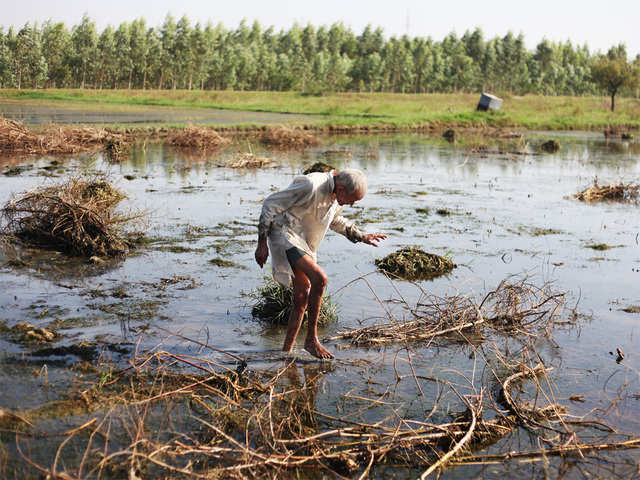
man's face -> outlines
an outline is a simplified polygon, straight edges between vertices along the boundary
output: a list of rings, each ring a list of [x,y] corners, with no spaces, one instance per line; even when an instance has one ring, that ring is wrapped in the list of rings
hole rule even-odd
[[[347,205],[352,205],[357,201],[361,200],[364,197],[364,193],[358,191],[350,194],[346,193],[345,189],[340,184],[336,188],[336,200],[340,206]]]

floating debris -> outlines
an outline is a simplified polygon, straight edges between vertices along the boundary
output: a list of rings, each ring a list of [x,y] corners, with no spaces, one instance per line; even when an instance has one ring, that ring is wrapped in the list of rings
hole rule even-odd
[[[434,254],[425,252],[419,247],[416,246],[412,247],[406,247],[381,259],[376,259],[375,264],[382,271],[389,274],[394,277],[409,281],[431,279],[450,272],[457,267],[451,259]]]
[[[372,325],[347,331],[341,331],[328,340],[347,339],[353,346],[373,346],[391,343],[401,343],[409,341],[421,341],[454,335],[465,330],[475,330],[481,333],[482,328],[490,327],[496,330],[511,333],[525,332],[529,335],[533,335],[534,329],[547,327],[563,310],[565,294],[552,291],[548,285],[537,286],[525,280],[511,283],[503,281],[480,301],[467,296],[457,295],[443,298],[432,296],[423,297],[415,307],[406,304],[407,309],[414,315],[415,319],[401,322],[396,321]]]
[[[88,127],[68,126],[50,126],[39,132],[32,131],[21,122],[10,120],[0,116],[0,153],[11,154],[65,154],[94,151],[111,142],[124,142],[124,136],[106,130]]]
[[[252,315],[255,317],[273,324],[286,325],[288,322],[289,314],[293,301],[293,288],[289,287],[284,287],[272,279],[268,279],[265,284],[248,295],[256,301],[252,308]],[[332,302],[330,297],[324,294],[318,321],[320,325],[328,324],[337,320],[337,306]],[[303,319],[307,319],[307,311]]]
[[[452,143],[454,143],[456,140],[457,135],[454,129],[449,129],[445,131],[442,136],[448,141]]]
[[[108,160],[112,162],[120,162],[130,157],[131,149],[131,143],[127,142],[120,138],[113,138],[108,140],[106,144],[104,149],[105,155]]]
[[[230,168],[236,169],[245,168],[262,168],[277,162],[270,158],[264,157],[260,157],[254,154],[249,152],[244,152],[236,155],[233,160],[226,164],[225,167]]]
[[[231,140],[222,136],[215,130],[211,128],[203,127],[190,126],[172,133],[172,136],[168,139],[168,143],[176,147],[196,149],[206,151],[217,150],[230,144]]]
[[[547,153],[555,153],[560,150],[560,145],[558,141],[556,140],[551,139],[541,144],[540,147],[541,150]]]
[[[623,311],[627,313],[640,313],[640,306],[638,305],[633,305],[635,306],[631,306],[621,309],[621,311]]]
[[[304,175],[315,172],[327,173],[331,171],[336,169],[334,166],[323,162],[317,162],[312,165],[304,170],[303,173]]]
[[[18,195],[4,205],[0,212],[3,221],[0,225],[0,232],[7,237],[14,238],[29,246],[89,257],[100,256],[117,256],[127,253],[129,245],[124,230],[127,224],[136,219],[141,219],[142,214],[118,215],[114,211],[118,203],[126,196],[103,179],[88,180],[73,178],[60,184],[38,188]]]
[[[315,145],[319,143],[318,139],[308,132],[300,128],[280,126],[276,127],[267,127],[260,139],[265,144],[280,148],[306,148]]]
[[[589,244],[585,245],[585,248],[588,248],[599,251],[603,251],[615,248],[621,247],[624,245],[612,246],[605,243],[600,243],[598,244]]]
[[[594,184],[583,191],[575,195],[574,197],[582,201],[589,202],[604,201],[608,200],[617,201],[626,201],[638,198],[637,197],[640,189],[640,185],[624,184],[600,186],[595,178]]]

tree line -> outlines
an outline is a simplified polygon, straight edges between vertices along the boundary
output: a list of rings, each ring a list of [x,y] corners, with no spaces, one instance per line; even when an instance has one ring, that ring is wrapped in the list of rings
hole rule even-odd
[[[485,38],[480,27],[459,37],[452,32],[439,42],[429,37],[385,37],[382,29],[368,26],[358,35],[339,22],[330,26],[294,25],[288,30],[275,31],[273,27],[264,28],[256,21],[250,26],[243,20],[236,29],[227,29],[221,24],[192,24],[185,15],[178,20],[168,14],[161,27],[149,27],[143,18],[98,31],[94,22],[85,14],[80,23],[69,29],[65,24],[48,21],[41,25],[27,23],[21,28],[0,29],[0,88],[187,89],[220,89],[274,91],[298,91],[312,93],[349,91],[421,93],[489,91],[514,94],[587,95],[610,90],[598,75],[598,67],[607,62],[623,63],[637,73],[640,57],[628,62],[624,44],[612,47],[606,54],[592,53],[586,45],[542,40],[533,51],[527,50],[523,36],[509,32],[504,37]],[[614,93],[637,94],[637,82],[620,83]]]

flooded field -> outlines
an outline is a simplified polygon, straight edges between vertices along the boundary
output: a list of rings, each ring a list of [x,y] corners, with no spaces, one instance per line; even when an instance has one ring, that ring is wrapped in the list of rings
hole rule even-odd
[[[218,166],[248,148],[246,139],[218,154],[198,155],[159,145],[138,146],[124,163],[110,163],[100,154],[58,158],[12,159],[0,164],[0,206],[15,194],[71,176],[104,174],[128,196],[124,207],[147,212],[146,238],[127,258],[95,262],[7,245],[0,250],[0,409],[11,412],[39,412],[17,442],[15,432],[0,422],[0,472],[11,478],[39,478],[40,468],[116,479],[122,471],[85,467],[97,453],[85,446],[89,432],[61,446],[63,432],[73,431],[109,408],[57,411],[50,406],[68,397],[70,389],[98,380],[105,385],[136,356],[158,352],[234,370],[244,360],[248,371],[279,371],[292,360],[280,353],[285,331],[252,318],[253,292],[264,283],[270,268],[260,269],[253,260],[261,201],[316,161],[363,169],[369,178],[368,195],[344,213],[367,231],[390,235],[378,248],[352,243],[330,231],[319,250],[319,262],[329,277],[328,292],[338,309],[338,318],[318,332],[337,359],[319,362],[302,350],[304,332],[299,336],[295,362],[280,379],[287,385],[305,385],[319,429],[349,426],[395,423],[417,431],[428,424],[456,423],[470,404],[483,404],[484,420],[496,419],[510,409],[495,396],[496,379],[541,363],[550,370],[536,382],[521,381],[511,393],[523,401],[563,406],[563,419],[544,427],[529,419],[493,439],[467,449],[440,474],[447,478],[540,478],[627,478],[640,472],[640,452],[631,449],[573,452],[565,456],[504,456],[510,452],[534,452],[546,446],[619,443],[640,437],[640,225],[637,202],[584,203],[572,197],[598,179],[599,184],[640,181],[640,150],[637,142],[605,141],[601,133],[537,133],[525,135],[532,146],[554,137],[562,147],[556,154],[524,155],[458,148],[445,142],[414,135],[325,138],[321,145],[302,152],[277,152],[250,145],[253,153],[276,161],[266,169],[233,169]],[[414,319],[419,312],[457,296],[472,299],[480,310],[488,293],[496,290],[502,281],[544,290],[541,302],[563,297],[550,321],[531,329],[478,328],[450,335],[364,344],[349,340],[342,332],[380,324],[397,324]],[[412,246],[453,259],[457,267],[447,276],[415,283],[391,280],[376,270],[375,260],[404,247]],[[415,478],[428,469],[394,459],[386,462],[380,453],[359,455],[356,468],[287,469],[290,478],[335,478],[335,471],[348,478]],[[157,411],[148,411],[148,422],[173,440],[202,426],[181,405],[172,418]],[[138,434],[133,417],[124,417],[110,449],[126,448]],[[16,326],[25,322],[55,334],[54,340],[27,341]],[[438,453],[423,447],[417,455],[437,461]],[[167,471],[188,477],[185,466]],[[206,465],[195,463],[188,466],[202,473]],[[56,438],[33,432],[58,433]]]
[[[35,102],[31,103],[23,101],[15,102],[5,100],[0,103],[0,111],[5,118],[22,122],[27,125],[37,125],[50,123],[65,124],[178,124],[182,123],[227,125],[244,123],[251,124],[279,124],[285,122],[307,122],[314,117],[307,115],[267,113],[263,112],[251,112],[197,108],[183,108],[152,106],[101,105],[99,109],[83,105],[58,103],[54,106]]]

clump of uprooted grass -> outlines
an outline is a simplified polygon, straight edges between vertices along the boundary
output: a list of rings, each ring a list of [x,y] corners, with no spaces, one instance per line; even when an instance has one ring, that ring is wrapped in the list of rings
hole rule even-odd
[[[252,316],[276,325],[286,325],[288,322],[289,314],[293,301],[293,291],[292,287],[285,287],[276,282],[271,279],[267,279],[265,283],[255,291],[250,293],[250,297],[254,299],[255,302],[252,308]],[[324,295],[318,322],[322,325],[334,322],[337,318],[337,308],[328,295]],[[307,312],[305,312],[305,321],[307,317]]]
[[[275,127],[267,127],[260,138],[261,142],[274,147],[286,149],[293,149],[306,148],[315,145],[319,143],[318,139],[311,134],[311,133],[300,128],[281,126]]]
[[[565,297],[564,293],[553,292],[548,285],[537,286],[524,279],[510,282],[503,281],[480,301],[466,295],[456,295],[443,298],[427,294],[423,290],[423,296],[415,307],[405,305],[415,318],[408,321],[394,321],[337,333],[332,339],[348,339],[352,345],[363,346],[373,346],[397,342],[433,340],[443,336],[452,335],[465,331],[490,327],[495,330],[512,334],[519,332],[531,337],[534,329],[547,326],[551,322],[563,311]]]
[[[595,179],[594,184],[576,195],[573,196],[579,200],[587,202],[608,201],[627,201],[637,199],[640,189],[640,185],[625,184],[621,183],[617,185],[611,185],[599,186],[597,179]]]
[[[327,173],[331,171],[336,169],[334,166],[323,162],[317,162],[306,168],[303,172],[303,174],[308,175],[306,174],[317,172],[323,173]]]
[[[434,254],[425,252],[419,247],[414,246],[412,247],[406,247],[381,259],[376,259],[375,264],[379,269],[395,278],[412,281],[419,280],[432,279],[438,276],[451,272],[456,266],[451,259]]]
[[[124,254],[128,251],[125,226],[134,220],[143,218],[140,213],[127,215],[118,214],[115,210],[120,201],[126,197],[103,178],[92,179],[72,178],[56,185],[44,186],[17,195],[5,204],[0,213],[2,218],[1,231],[3,235],[17,239],[28,246],[59,251],[70,254],[89,257],[96,256],[116,256]]]
[[[189,126],[185,128],[172,133],[167,140],[169,144],[177,147],[195,149],[206,151],[213,151],[224,147],[230,144],[231,140],[222,136],[215,130],[211,128],[194,126]]]
[[[25,155],[32,154],[68,154],[93,151],[101,148],[111,142],[124,143],[124,136],[101,129],[73,126],[50,126],[39,132],[32,131],[22,123],[4,118],[0,115],[0,153]]]

